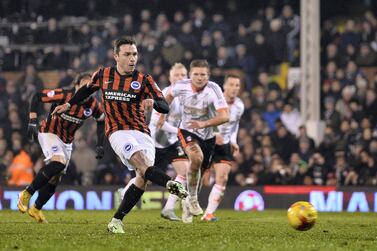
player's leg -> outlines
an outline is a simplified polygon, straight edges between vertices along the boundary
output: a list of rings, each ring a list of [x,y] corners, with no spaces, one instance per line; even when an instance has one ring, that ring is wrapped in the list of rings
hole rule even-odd
[[[146,156],[146,154],[142,151],[138,151],[133,154],[129,161],[130,164],[134,167],[136,172],[137,172],[148,180],[156,184],[166,188],[171,193],[176,195],[181,198],[187,197],[187,192],[183,186],[179,183],[175,181],[171,180],[171,177],[163,172],[163,171],[152,164],[151,165],[150,160]]]
[[[140,172],[136,172],[136,176],[132,183],[130,180],[128,188],[126,185],[124,196],[121,203],[109,224],[108,225],[108,231],[114,233],[124,233],[122,220],[132,209],[137,203],[139,201],[145,190],[147,185],[147,181],[140,175]]]
[[[131,179],[130,179],[126,186],[122,189],[120,199],[121,202],[124,197],[125,193],[131,185],[135,183],[136,177],[135,177]]]
[[[49,181],[49,180],[63,171],[66,165],[66,159],[64,155],[55,155],[51,157],[51,158],[49,163],[40,169],[40,170],[29,186],[19,194],[18,207],[20,212],[25,213],[28,209],[30,199],[34,193],[46,185]]]
[[[187,192],[181,184],[172,180],[171,177],[166,174],[160,169],[154,166],[155,150],[153,140],[147,135],[138,131],[117,131],[110,135],[109,140],[114,150],[121,159],[124,164],[133,169],[146,179],[156,184],[167,188],[169,192],[175,194],[179,197],[184,198],[187,196]]]
[[[65,144],[57,135],[50,133],[38,133],[38,140],[42,150],[45,157],[45,161],[47,164],[43,167],[40,170],[30,185],[24,190],[19,194],[18,205],[20,212],[25,213],[28,209],[30,199],[34,193],[43,187],[48,183],[50,179],[59,174],[66,168],[66,164],[69,160],[72,148],[72,144]]]
[[[186,186],[186,174],[189,167],[189,160],[184,158],[183,159],[179,159],[173,160],[172,164],[177,174],[175,180],[175,181],[181,183],[185,188]],[[174,221],[180,221],[180,218],[176,216],[174,212],[174,208],[178,198],[176,195],[170,194],[164,207],[161,213],[161,216],[166,219],[168,219]]]
[[[216,221],[217,219],[214,215],[214,213],[222,200],[228,179],[228,175],[230,171],[231,167],[230,161],[229,163],[225,161],[221,163],[215,163],[214,166],[215,173],[216,175],[215,182],[209,196],[208,201],[208,205],[204,215],[201,220],[210,221]]]
[[[63,173],[60,174],[55,176],[44,186],[38,191],[38,196],[36,200],[34,205],[31,206],[28,211],[28,214],[38,222],[41,223],[48,223],[48,222],[42,211],[43,206],[47,203],[50,198],[55,194],[56,190],[57,187],[61,180]]]
[[[202,150],[199,145],[196,141],[191,141],[193,142],[188,143],[185,148],[185,152],[189,158],[190,162],[191,163],[187,173],[187,185],[189,194],[189,198],[185,200],[189,205],[191,214],[196,216],[204,213],[200,206],[198,200],[198,189],[201,172],[201,168],[203,160],[203,154]]]

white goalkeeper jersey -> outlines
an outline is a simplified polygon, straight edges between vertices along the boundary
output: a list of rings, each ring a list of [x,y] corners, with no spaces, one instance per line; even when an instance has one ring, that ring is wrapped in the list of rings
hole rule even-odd
[[[239,127],[239,122],[244,112],[244,105],[241,99],[237,97],[236,97],[235,101],[231,104],[228,104],[229,108],[229,122],[227,122],[218,126],[219,133],[223,136],[223,142],[224,144],[228,144],[230,142],[236,144],[237,140],[237,136]]]
[[[216,116],[216,111],[223,109],[228,109],[228,106],[222,92],[220,87],[214,82],[209,81],[205,88],[198,92],[193,90],[191,84],[191,79],[185,79],[180,81],[179,81],[172,87],[170,92],[172,96],[178,99],[183,111],[180,126],[180,128],[188,131],[200,137],[201,139],[206,140],[214,137],[214,127],[209,127],[195,130],[188,128],[188,122],[191,120],[196,120],[203,121],[208,120]]]
[[[153,109],[150,121],[149,128],[151,132],[151,136],[155,143],[155,147],[160,148],[165,148],[173,144],[178,141],[177,133],[160,129],[157,129],[157,124],[161,115]],[[178,99],[174,98],[172,102],[169,107],[169,112],[166,117],[166,122],[172,127],[178,128],[181,121],[182,109],[179,103]],[[166,96],[172,86],[168,86],[162,90],[163,95]]]

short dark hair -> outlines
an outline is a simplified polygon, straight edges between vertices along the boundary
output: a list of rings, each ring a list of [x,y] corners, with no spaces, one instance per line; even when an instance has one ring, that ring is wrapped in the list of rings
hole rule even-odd
[[[190,70],[195,67],[206,68],[209,70],[210,68],[210,66],[207,60],[203,59],[196,59],[198,60],[193,60],[190,64]]]
[[[124,36],[124,37],[119,38],[113,42],[113,49],[115,54],[118,54],[120,50],[120,47],[123,45],[129,44],[130,45],[136,45],[136,40],[132,37],[128,36]]]
[[[228,73],[230,74],[226,74],[224,78],[224,82],[225,82],[230,78],[242,79],[241,78],[239,75],[232,73]]]
[[[72,84],[75,86],[79,85],[82,79],[87,78],[91,78],[92,74],[91,76],[91,73],[87,72],[82,72],[84,73],[80,73],[73,79]]]

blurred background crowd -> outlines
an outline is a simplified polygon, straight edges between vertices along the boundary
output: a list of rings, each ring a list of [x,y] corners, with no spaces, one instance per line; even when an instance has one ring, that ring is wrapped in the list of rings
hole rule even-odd
[[[100,65],[114,65],[111,42],[122,35],[134,35],[138,42],[139,56],[138,70],[151,73],[162,89],[168,84],[168,73],[170,66],[176,62],[181,62],[188,67],[191,59],[206,58],[212,66],[211,79],[222,85],[224,74],[231,72],[239,73],[243,80],[243,89],[240,96],[245,104],[245,113],[241,120],[238,141],[241,151],[236,157],[228,184],[242,186],[270,184],[317,185],[377,185],[377,100],[376,95],[377,67],[377,19],[375,15],[377,6],[373,1],[360,1],[357,5],[352,1],[321,2],[324,11],[321,24],[321,115],[326,124],[324,140],[320,143],[309,137],[300,117],[299,83],[287,86],[288,70],[299,66],[299,35],[300,30],[299,1],[195,1],[183,0],[173,7],[170,1],[129,0],[93,1],[12,0],[0,2],[0,185],[26,185],[44,163],[38,144],[26,142],[26,129],[28,118],[28,104],[33,93],[44,88],[69,87],[76,73],[83,71],[93,71]],[[106,153],[104,159],[97,161],[93,149],[95,142],[95,123],[88,121],[76,135],[71,163],[63,183],[75,185],[119,185],[127,183],[132,174],[118,161],[107,141],[105,145]],[[48,110],[47,104],[40,112],[42,118]],[[168,173],[174,175],[173,170],[169,167]]]

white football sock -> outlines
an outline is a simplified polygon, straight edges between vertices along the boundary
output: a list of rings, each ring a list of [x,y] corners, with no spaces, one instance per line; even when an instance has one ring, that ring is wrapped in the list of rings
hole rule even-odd
[[[191,197],[197,197],[198,191],[198,187],[200,182],[201,173],[200,168],[198,171],[194,172],[191,170],[188,172],[187,183],[188,190],[190,198]]]
[[[221,186],[215,183],[210,193],[208,200],[208,205],[206,211],[206,213],[214,213],[219,205],[224,194],[224,192],[226,188],[225,186]]]
[[[178,198],[176,195],[170,194],[165,205],[163,209],[163,211],[170,210],[174,210],[175,204]],[[179,175],[178,174],[174,180],[180,183],[185,187],[186,185],[186,177]]]

